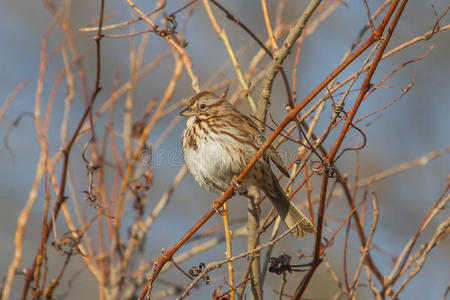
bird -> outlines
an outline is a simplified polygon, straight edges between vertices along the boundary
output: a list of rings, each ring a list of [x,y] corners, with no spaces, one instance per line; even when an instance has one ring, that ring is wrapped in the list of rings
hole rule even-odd
[[[202,189],[210,190],[220,193],[226,191],[231,184],[241,190],[251,185],[255,186],[264,192],[271,201],[281,219],[288,228],[293,236],[299,238],[315,230],[310,220],[292,203],[281,187],[276,176],[271,169],[270,160],[286,175],[287,171],[282,166],[282,159],[278,152],[271,146],[266,150],[264,155],[259,159],[241,182],[237,182],[237,177],[259,149],[264,139],[254,121],[234,108],[225,98],[208,91],[203,91],[189,98],[187,105],[179,114],[186,117],[186,126],[182,134],[182,150],[185,163],[188,169]]]

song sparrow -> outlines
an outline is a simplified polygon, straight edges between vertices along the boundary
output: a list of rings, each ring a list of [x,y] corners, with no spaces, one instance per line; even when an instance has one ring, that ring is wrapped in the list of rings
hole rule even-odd
[[[185,163],[199,185],[204,188],[218,192],[225,191],[258,150],[262,143],[259,129],[251,119],[237,111],[229,102],[210,92],[204,91],[190,98],[187,107],[179,114],[188,118],[182,137],[182,146]],[[291,232],[294,237],[301,237],[315,229],[306,216],[291,202],[282,189],[270,167],[269,160],[271,160],[280,168],[282,159],[273,147],[269,147],[265,154],[253,167],[241,183],[243,188],[253,184],[265,192],[288,228],[292,228]]]

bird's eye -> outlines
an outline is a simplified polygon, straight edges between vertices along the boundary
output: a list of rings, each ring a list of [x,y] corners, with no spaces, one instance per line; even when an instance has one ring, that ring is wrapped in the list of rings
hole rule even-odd
[[[206,105],[204,104],[200,104],[199,108],[200,106],[200,109],[205,109],[206,107]]]

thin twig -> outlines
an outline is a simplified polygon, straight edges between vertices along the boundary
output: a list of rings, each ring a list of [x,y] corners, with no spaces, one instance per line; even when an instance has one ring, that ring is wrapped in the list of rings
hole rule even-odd
[[[371,245],[375,230],[378,224],[379,215],[378,201],[376,195],[373,191],[372,194],[373,217],[372,226],[371,224],[369,236],[366,241],[366,244],[363,249],[361,249],[362,254],[358,266],[354,275],[353,282],[350,292],[349,299],[356,299],[356,289],[358,285],[359,278],[362,267],[367,256],[371,248]]]
[[[240,65],[237,60],[235,52],[232,47],[227,34],[225,30],[221,29],[213,13],[209,4],[209,0],[203,0],[204,6],[212,25],[220,39],[222,40],[226,49],[228,53],[239,81],[243,89],[243,93],[245,97],[246,97],[253,112],[256,113],[257,109],[254,101],[251,95],[250,91],[249,86],[242,72]]]
[[[265,0],[261,0],[261,4],[263,12],[265,22],[268,35],[270,39],[272,44],[272,48],[274,52],[278,50],[278,48],[275,37],[273,33],[272,25],[271,25],[268,7],[267,5],[267,1]]]
[[[225,202],[224,204],[223,209],[223,221],[224,229],[226,244],[226,258],[229,259],[232,257],[231,233],[231,231],[228,216],[228,206]],[[233,264],[230,260],[227,265],[228,265],[228,276],[229,284],[231,289],[230,296],[230,300],[234,300],[235,298],[234,285],[234,271]]]
[[[290,230],[289,229],[276,238],[253,249],[239,254],[228,259],[223,260],[208,264],[202,272],[197,276],[193,282],[191,282],[187,289],[183,293],[179,299],[179,300],[183,299],[188,295],[190,290],[197,285],[200,280],[211,271],[222,266],[222,265],[226,264],[231,261],[233,261],[249,256],[256,255],[263,249],[269,246],[274,244],[289,234]]]
[[[25,79],[17,85],[11,93],[4,101],[1,107],[0,108],[0,122],[2,119],[4,114],[11,103],[17,96],[20,92],[30,81],[29,79]]]

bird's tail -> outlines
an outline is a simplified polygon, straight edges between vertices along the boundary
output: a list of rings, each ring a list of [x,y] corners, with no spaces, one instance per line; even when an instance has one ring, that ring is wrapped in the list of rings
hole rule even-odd
[[[264,191],[271,201],[277,212],[280,217],[288,228],[291,229],[291,233],[294,237],[298,238],[302,237],[307,234],[314,231],[314,226],[306,216],[292,203],[284,192],[279,183],[275,175],[272,172],[272,179],[273,181],[272,188],[264,188]]]

